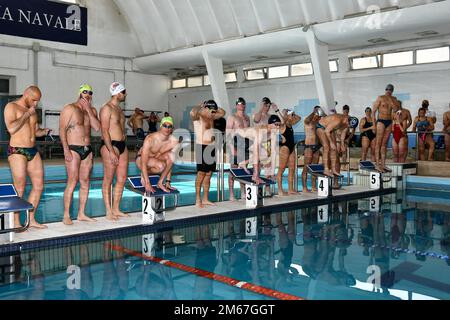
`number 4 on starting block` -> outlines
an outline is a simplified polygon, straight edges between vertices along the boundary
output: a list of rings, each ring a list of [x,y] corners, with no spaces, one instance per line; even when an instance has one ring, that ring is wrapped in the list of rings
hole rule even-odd
[[[142,214],[143,224],[150,224],[150,225],[154,224],[156,218],[156,214],[163,214],[164,216],[165,206],[165,197],[151,197],[143,196],[142,199]]]
[[[252,209],[264,206],[263,187],[265,186],[247,185],[246,186],[246,208],[251,209]]]
[[[330,179],[327,177],[318,177],[318,196],[321,197],[328,197],[330,194]]]

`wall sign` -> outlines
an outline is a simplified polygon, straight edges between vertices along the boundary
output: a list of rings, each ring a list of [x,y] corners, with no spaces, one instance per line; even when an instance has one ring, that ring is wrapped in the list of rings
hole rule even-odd
[[[0,33],[9,35],[37,39],[81,45],[88,45],[87,35],[88,15],[87,9],[74,4],[67,4],[45,0],[0,0]]]

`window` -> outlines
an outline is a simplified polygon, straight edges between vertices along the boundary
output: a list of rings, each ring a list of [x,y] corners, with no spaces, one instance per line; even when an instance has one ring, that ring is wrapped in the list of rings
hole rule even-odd
[[[225,82],[228,83],[237,82],[237,76],[236,72],[231,72],[233,73],[225,73]]]
[[[312,63],[301,63],[303,64],[299,64],[293,65],[291,67],[291,76],[297,76],[312,75],[313,73]]]
[[[186,79],[177,79],[172,81],[172,88],[176,89],[177,88],[182,88],[186,87]]]
[[[366,69],[373,68],[378,68],[380,64],[378,63],[381,59],[381,55],[377,55],[377,56],[364,57],[356,58],[351,58],[351,63],[353,71],[354,70]]]
[[[388,53],[383,55],[383,67],[392,67],[399,66],[412,65],[413,63],[413,51],[408,51],[404,52]]]
[[[279,78],[288,77],[289,75],[289,66],[284,66],[274,67],[268,68],[268,78]]]
[[[338,72],[338,60],[333,60],[329,61],[330,68],[330,72]]]
[[[260,68],[262,69],[247,70],[243,71],[245,72],[246,80],[256,80],[265,79],[266,77],[267,69],[265,68]]]
[[[450,60],[450,55],[449,46],[444,47],[436,48],[429,49],[417,50],[417,55],[416,60],[417,64],[448,61]]]
[[[203,76],[197,76],[195,77],[189,77],[188,80],[188,87],[199,87],[203,85]]]
[[[0,79],[0,94],[9,94],[9,79]]]

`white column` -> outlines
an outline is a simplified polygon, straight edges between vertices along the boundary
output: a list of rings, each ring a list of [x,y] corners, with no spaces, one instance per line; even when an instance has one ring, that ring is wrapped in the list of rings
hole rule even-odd
[[[222,60],[218,58],[213,56],[207,51],[203,50],[202,54],[205,61],[214,99],[218,105],[226,111],[228,117],[231,113],[231,111],[226,87],[225,82],[224,72]]]
[[[330,70],[329,65],[329,54],[328,45],[319,41],[316,37],[312,25],[305,33],[309,48],[313,67],[316,85],[321,108],[330,110],[335,109],[335,102]]]

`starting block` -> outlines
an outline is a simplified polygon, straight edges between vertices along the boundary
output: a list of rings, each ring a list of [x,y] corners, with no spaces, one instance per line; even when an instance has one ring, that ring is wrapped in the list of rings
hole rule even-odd
[[[384,182],[389,182],[391,178],[389,176],[389,180],[385,180],[383,179],[383,175],[384,173],[379,171],[376,167],[374,163],[370,161],[360,161],[360,169],[363,170],[368,171],[370,174],[370,188],[373,189],[378,189],[382,190]],[[388,170],[389,174],[390,170]]]
[[[308,172],[313,176],[317,177],[318,185],[318,197],[332,197],[333,183],[334,179],[338,179],[339,188],[341,188],[343,184],[343,175],[330,177],[324,174],[325,167],[321,164],[313,164],[307,166]]]
[[[269,179],[264,178],[260,177],[263,182],[262,184],[256,184],[252,179],[253,173],[253,169],[247,169],[248,173],[243,169],[237,168],[239,169],[230,169],[230,171],[236,181],[245,184],[246,195],[246,208],[252,209],[264,206],[264,190],[266,186],[274,186],[275,182]]]
[[[2,244],[14,241],[14,233],[23,231],[28,229],[30,222],[30,218],[29,211],[33,209],[33,205],[22,199],[18,197],[16,190],[12,184],[8,184],[6,185],[0,185],[0,244]],[[14,228],[14,212],[21,212],[26,211],[27,218],[25,226],[20,228]]]
[[[168,193],[158,188],[157,185],[160,178],[159,176],[149,176],[150,183],[155,190],[155,192],[151,194],[147,194],[145,191],[145,187],[142,184],[141,179],[141,175],[136,177],[129,177],[128,181],[131,187],[129,189],[132,191],[142,195],[142,212],[143,224],[154,224],[154,222],[163,221],[165,217],[165,212],[175,210],[178,204],[178,197],[180,193],[178,190],[173,190]],[[166,197],[173,196],[174,198],[174,207],[166,207]]]

